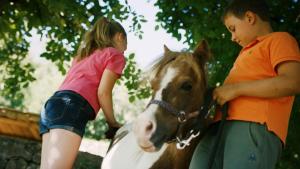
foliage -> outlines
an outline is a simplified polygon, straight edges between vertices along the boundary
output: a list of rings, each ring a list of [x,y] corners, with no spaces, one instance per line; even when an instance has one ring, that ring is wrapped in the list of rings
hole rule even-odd
[[[84,137],[100,140],[105,138],[105,134],[104,134],[108,129],[108,127],[105,120],[103,113],[99,112],[99,115],[98,115],[96,120],[90,121],[88,123],[86,127],[86,131]],[[122,124],[125,124],[125,121],[122,115],[120,114],[118,114],[116,118],[118,119],[116,120]]]
[[[48,38],[46,50],[41,56],[55,63],[61,72],[65,73],[65,63],[69,61],[74,55],[83,34],[90,25],[100,16],[106,16],[110,18],[115,18],[121,21],[127,19],[132,20],[131,31],[141,38],[143,32],[141,28],[141,22],[146,22],[143,16],[139,15],[131,9],[126,0],[122,4],[117,0],[104,0],[99,4],[97,0],[62,0],[58,1],[44,0],[26,0],[22,1],[12,0],[0,0],[0,95],[10,102],[10,107],[22,107],[23,96],[21,89],[26,88],[35,78],[33,75],[34,69],[30,63],[25,60],[28,53],[29,44],[28,39],[31,35],[31,30],[36,30],[40,36]],[[160,9],[157,14],[157,20],[160,24],[155,26],[155,29],[162,28],[179,40],[184,39],[193,48],[200,39],[207,39],[214,54],[214,57],[208,66],[209,70],[209,84],[214,85],[218,82],[222,82],[231,67],[240,48],[236,45],[230,42],[230,35],[222,23],[220,19],[223,10],[226,5],[226,0],[209,1],[187,0],[159,0],[154,4]],[[275,31],[288,31],[300,42],[300,1],[298,0],[266,0],[269,4],[272,22],[273,27]],[[300,126],[296,124],[300,114],[300,98],[298,97],[294,106],[289,128],[289,133],[286,146],[280,163],[277,168],[293,169],[300,166],[299,153],[300,155],[300,148],[297,142],[300,138]],[[130,101],[150,96],[148,87],[144,86],[136,90],[139,86],[140,76],[141,71],[137,69],[134,60],[134,53],[127,58],[127,65],[124,72],[124,76],[120,82],[125,84],[128,89],[130,95]],[[100,118],[88,125],[86,137],[91,137],[102,138],[103,133],[106,129],[104,118]]]
[[[289,131],[286,143],[286,145],[282,154],[281,160],[277,168],[278,169],[294,169],[299,167],[300,165],[300,161],[299,157],[300,153],[300,147],[299,143],[300,135],[299,136],[300,130],[299,124],[300,112],[300,99],[299,95],[296,99],[293,109],[292,116],[291,114],[291,119],[289,125]]]
[[[51,61],[56,64],[58,68],[63,74],[66,73],[65,65],[75,54],[82,36],[86,29],[90,27],[96,19],[102,16],[116,19],[120,21],[127,19],[132,19],[132,24],[129,30],[135,32],[137,36],[141,37],[142,32],[141,27],[141,22],[146,22],[143,16],[138,14],[130,8],[126,0],[121,3],[117,0],[104,0],[99,4],[98,0],[62,0],[58,1],[46,0],[28,0],[24,1],[10,0],[0,0],[0,81],[0,95],[9,102],[8,106],[15,108],[22,108],[24,96],[21,90],[27,87],[32,81],[36,80],[33,74],[35,70],[32,65],[26,60],[29,44],[28,39],[31,35],[32,30],[36,30],[39,35],[48,39],[46,50],[41,56]],[[1,103],[2,105],[7,103]]]
[[[129,96],[130,94],[129,101],[132,102],[133,102],[138,99],[138,100],[150,97],[151,93],[149,84],[142,84],[142,74],[141,76],[142,71],[138,68],[137,67],[136,63],[134,60],[134,54],[132,53],[127,57],[125,71],[124,69],[124,73],[121,79],[122,81],[125,85],[128,91]]]
[[[156,1],[155,5],[160,9],[156,16],[160,24],[156,26],[157,30],[160,26],[179,40],[184,38],[185,42],[193,46],[202,39],[206,39],[209,43],[214,55],[214,57],[208,66],[209,70],[209,84],[213,86],[218,82],[222,82],[232,66],[234,60],[240,50],[238,46],[229,41],[231,38],[229,33],[223,25],[221,19],[222,11],[227,4],[226,0],[209,1],[189,0],[162,0]],[[296,38],[299,43],[300,39],[300,0],[266,0],[270,7],[271,19],[271,23],[275,31],[288,31]],[[296,125],[300,114],[300,99],[298,98],[294,107],[290,123],[289,134],[287,140],[287,144],[282,156],[282,159],[278,167],[279,168],[291,169],[300,166],[300,161],[299,157],[300,153],[300,148],[297,142],[300,140],[300,126]]]
[[[226,0],[210,1],[186,0],[188,1],[177,0],[179,1],[171,0],[162,0],[155,3],[160,9],[156,16],[158,21],[160,22],[159,26],[166,30],[169,33],[179,40],[184,38],[186,43],[193,47],[202,39],[206,39],[209,43],[215,57],[214,58],[210,67],[210,84],[212,85],[219,81],[223,81],[225,76],[231,67],[237,53],[240,50],[238,46],[230,42],[231,36],[221,21],[222,11],[226,5]],[[282,1],[280,0],[269,0],[272,23],[275,31],[287,31],[294,35],[299,42],[300,38],[300,32],[298,31],[300,28],[300,2],[293,0]],[[184,30],[184,34],[180,34],[180,30]]]

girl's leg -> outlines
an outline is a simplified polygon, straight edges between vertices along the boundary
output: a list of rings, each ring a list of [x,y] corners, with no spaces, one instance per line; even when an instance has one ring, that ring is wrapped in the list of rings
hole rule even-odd
[[[82,139],[79,135],[67,130],[61,129],[51,129],[49,133],[43,135],[42,155],[41,168],[42,169],[71,169],[75,160],[77,156],[78,150]]]
[[[85,99],[81,96],[71,91],[59,91],[54,94],[46,103],[41,113],[40,126],[40,132],[43,136],[42,150],[41,159],[41,169],[71,169],[75,160],[77,156],[78,151],[87,122],[93,118],[95,114],[93,109]]]
[[[41,159],[40,168],[42,169],[46,169],[45,163],[46,163],[45,157],[48,153],[48,149],[49,135],[50,135],[49,132],[42,135],[42,146]]]

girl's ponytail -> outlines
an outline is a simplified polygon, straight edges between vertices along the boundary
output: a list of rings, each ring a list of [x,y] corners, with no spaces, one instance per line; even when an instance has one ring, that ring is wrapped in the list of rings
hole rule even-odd
[[[97,49],[102,49],[106,47],[112,47],[114,46],[113,42],[113,38],[116,33],[122,33],[126,38],[126,33],[124,29],[118,22],[114,21],[110,21],[104,17],[102,17],[97,20],[90,30],[86,32],[84,36],[80,46],[77,52],[76,60],[79,61],[87,57],[91,54]]]

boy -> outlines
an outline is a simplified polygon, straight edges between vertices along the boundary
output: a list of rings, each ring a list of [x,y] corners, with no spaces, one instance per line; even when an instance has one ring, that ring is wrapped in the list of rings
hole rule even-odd
[[[294,95],[300,92],[300,55],[298,45],[295,39],[289,34],[285,32],[273,32],[268,16],[268,8],[265,2],[261,0],[233,0],[225,11],[223,18],[224,24],[232,35],[231,40],[239,44],[242,48],[229,74],[225,80],[224,85],[219,87],[214,90],[213,97],[221,106],[228,101],[229,106],[228,113],[228,117],[223,130],[223,135],[220,140],[216,140],[215,131],[218,125],[214,125],[208,132],[197,146],[190,165],[190,169],[209,169],[208,165],[210,158],[214,158],[213,169],[274,169],[279,158],[287,135],[288,123],[294,99]],[[210,157],[215,140],[220,143],[216,153],[215,157]]]

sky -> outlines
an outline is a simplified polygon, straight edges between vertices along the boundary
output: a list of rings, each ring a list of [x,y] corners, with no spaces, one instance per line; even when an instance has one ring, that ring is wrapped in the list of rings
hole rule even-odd
[[[143,38],[139,39],[133,32],[129,32],[129,27],[132,21],[125,21],[121,23],[127,32],[128,40],[128,45],[127,50],[124,55],[127,56],[131,53],[135,53],[135,56],[138,67],[146,69],[156,58],[162,56],[164,48],[163,47],[164,44],[168,46],[169,49],[179,51],[183,49],[188,47],[183,41],[179,42],[164,30],[161,28],[155,32],[155,26],[157,25],[155,22],[155,15],[159,9],[156,7],[154,7],[155,0],[142,0],[128,0],[129,5],[131,6],[133,10],[137,12],[138,15],[143,15],[147,21],[146,23],[142,23],[142,30],[144,31]],[[35,35],[30,40],[31,42],[31,46],[29,50],[29,54],[41,62],[47,62],[43,59],[38,56],[45,50],[45,39],[40,40],[39,36]]]
[[[183,41],[179,42],[164,30],[161,28],[155,32],[155,14],[160,10],[156,7],[154,7],[154,0],[150,0],[148,3],[146,0],[128,0],[129,5],[139,14],[144,15],[144,16],[148,22],[142,24],[142,30],[144,31],[143,38],[144,39],[140,39],[131,32],[128,33],[128,50],[124,53],[135,53],[137,63],[141,68],[145,68],[155,60],[155,58],[160,57],[163,53],[164,48],[163,47],[164,44],[168,46],[169,49],[174,50],[181,50],[184,48],[188,48],[187,44],[183,44]],[[126,30],[126,28],[128,23],[124,22],[126,23],[122,23]]]

